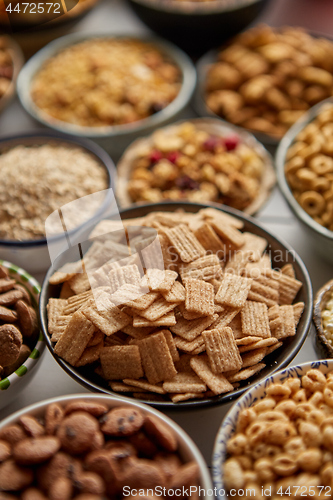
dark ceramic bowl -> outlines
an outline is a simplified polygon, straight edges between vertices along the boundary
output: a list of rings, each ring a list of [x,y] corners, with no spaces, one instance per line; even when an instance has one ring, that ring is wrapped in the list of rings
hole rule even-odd
[[[264,229],[252,218],[236,210],[212,203],[211,206],[232,215],[244,222],[244,231],[249,231],[259,236],[266,238],[268,242],[267,250],[271,255],[273,267],[278,268],[288,263],[293,263],[297,279],[304,284],[295,300],[305,302],[304,311],[297,328],[296,335],[286,340],[283,349],[278,349],[266,358],[266,367],[257,375],[251,378],[250,382],[246,382],[233,392],[212,398],[201,399],[197,401],[187,401],[175,404],[170,401],[149,403],[154,406],[169,409],[177,409],[206,406],[230,402],[237,398],[246,390],[267,376],[289,364],[299,351],[307,335],[311,323],[313,299],[312,294],[312,287],[309,275],[301,259],[288,244],[280,240]],[[51,267],[48,272],[43,283],[40,300],[40,317],[42,329],[48,348],[55,359],[64,370],[76,381],[93,392],[101,392],[115,395],[108,387],[94,372],[92,368],[75,368],[60,358],[54,353],[54,349],[48,333],[48,323],[46,306],[50,297],[59,297],[60,286],[49,285],[49,280],[55,268]],[[208,205],[189,203],[176,203],[170,202],[151,205],[138,206],[120,211],[121,218],[125,219],[145,216],[153,211],[160,211],[173,212],[178,209],[182,209],[188,212],[195,213]],[[70,249],[59,258],[57,267],[74,260]],[[90,226],[80,236],[76,243],[84,241],[92,228]]]
[[[210,48],[218,45],[243,30],[257,18],[263,9],[270,0],[231,0],[230,5],[224,1],[198,2],[170,0],[128,0],[129,4],[141,20],[150,28],[161,36],[175,43],[192,55],[200,55]]]
[[[331,280],[323,286],[317,293],[314,302],[314,306],[313,317],[316,328],[317,338],[319,344],[323,355],[325,357],[333,358],[333,347],[331,343],[329,343],[324,333],[321,314],[327,302],[330,298],[333,291],[333,280]]]

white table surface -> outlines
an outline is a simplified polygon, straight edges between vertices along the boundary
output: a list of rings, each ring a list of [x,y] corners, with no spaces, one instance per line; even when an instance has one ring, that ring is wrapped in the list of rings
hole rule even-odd
[[[256,217],[270,231],[287,241],[300,255],[308,269],[312,280],[314,292],[327,281],[333,277],[333,266],[323,261],[308,244],[308,240],[301,225],[292,214],[277,187],[268,203]],[[333,2],[329,0],[274,0],[259,20],[274,25],[292,24],[299,25],[328,34],[333,34],[332,18],[333,14]],[[72,380],[57,364],[49,353],[45,352],[36,376],[26,390],[11,404],[0,411],[0,420],[15,411],[35,402],[52,397],[65,394],[84,393],[89,392]],[[89,32],[136,33],[145,32],[146,28],[136,17],[123,0],[103,0],[73,31]],[[197,444],[210,466],[214,440],[220,424],[231,404],[189,411],[165,412],[185,429]],[[27,116],[16,99],[0,118],[0,137],[10,134],[41,128]],[[314,332],[312,328],[304,345],[292,363],[292,365],[316,359],[317,355],[314,349]],[[43,276],[35,276],[41,281]]]

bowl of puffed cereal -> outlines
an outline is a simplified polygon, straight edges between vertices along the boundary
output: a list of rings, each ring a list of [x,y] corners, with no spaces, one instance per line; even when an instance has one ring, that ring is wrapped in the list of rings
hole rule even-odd
[[[200,491],[199,499],[214,500],[211,478],[207,465],[196,445],[180,426],[163,414],[145,405],[106,395],[94,395],[76,394],[57,397],[36,403],[20,410],[1,421],[0,428],[1,452],[0,477],[1,498],[5,499],[24,498],[35,500],[45,498],[95,500],[121,498],[169,498],[190,491],[192,496]]]
[[[111,153],[113,157],[121,153],[125,147],[137,137],[171,121],[188,105],[195,87],[196,79],[195,69],[189,57],[178,48],[164,41],[147,36],[134,35],[113,35],[108,33],[91,35],[81,34],[73,34],[59,38],[42,49],[26,63],[18,78],[18,94],[22,104],[28,113],[42,124],[64,133],[92,139]]]
[[[306,230],[313,248],[326,260],[333,262],[333,139],[333,99],[329,99],[315,106],[298,121],[288,132],[280,142],[276,155],[276,162],[278,182],[283,194],[291,208]]]
[[[213,118],[203,118],[183,121],[157,130],[149,137],[136,140],[124,153],[117,165],[117,198],[121,207],[125,208],[135,203],[141,203],[168,201],[215,202],[230,206],[251,215],[258,211],[268,199],[275,184],[275,172],[271,156],[259,142],[249,133]]]
[[[215,442],[212,471],[214,486],[217,490],[217,500],[225,500],[231,496],[237,499],[248,497],[271,499],[288,497],[295,498],[305,497],[324,498],[331,497],[332,475],[333,359],[310,362],[288,368],[267,378],[248,391],[230,410],[223,421]]]
[[[113,198],[114,165],[108,154],[96,144],[86,139],[79,139],[50,131],[42,131],[0,138],[0,167],[2,178],[0,189],[0,253],[2,258],[10,261],[34,273],[45,272],[62,247],[67,249],[72,235],[87,222],[99,216],[112,204]]]
[[[41,362],[41,358],[45,348],[45,342],[39,328],[38,317],[38,305],[40,290],[40,284],[24,270],[9,262],[0,259],[0,409],[11,403],[27,386],[37,372]]]
[[[314,310],[313,317],[317,332],[317,336],[320,343],[321,349],[327,357],[333,357],[333,280],[331,280],[322,287],[317,292],[314,302]]]
[[[274,371],[287,365],[298,352],[306,337],[312,318],[312,293],[310,279],[302,261],[288,245],[269,233],[248,216],[227,206],[166,202],[120,210],[120,217],[103,220],[89,232],[81,235],[82,259],[77,263],[77,250],[73,248],[61,255],[49,270],[43,282],[40,305],[41,325],[48,348],[59,365],[76,381],[91,391],[122,395],[131,399],[135,398],[161,408],[178,409],[226,403],[240,396],[246,389]]]
[[[197,65],[198,81],[195,103],[197,110],[201,116],[217,116],[233,124],[251,130],[265,145],[277,146],[279,141],[293,124],[310,108],[333,94],[333,41],[299,27],[280,27],[276,28],[261,24],[238,35],[222,47],[210,51],[200,59]]]

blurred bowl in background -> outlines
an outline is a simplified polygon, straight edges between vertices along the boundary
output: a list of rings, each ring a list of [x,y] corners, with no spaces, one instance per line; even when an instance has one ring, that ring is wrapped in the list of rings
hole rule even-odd
[[[325,308],[328,301],[332,300],[333,294],[333,280],[331,280],[319,289],[316,295],[314,300],[314,304],[313,319],[316,327],[317,337],[321,348],[322,354],[326,357],[333,358],[333,345],[332,341],[329,341],[325,334],[323,326],[322,313]]]
[[[12,72],[11,81],[8,86],[5,92],[0,98],[0,114],[9,105],[15,94],[16,90],[16,83],[18,75],[24,63],[24,59],[23,54],[20,47],[13,38],[6,35],[0,37],[0,46],[10,55],[12,62]]]

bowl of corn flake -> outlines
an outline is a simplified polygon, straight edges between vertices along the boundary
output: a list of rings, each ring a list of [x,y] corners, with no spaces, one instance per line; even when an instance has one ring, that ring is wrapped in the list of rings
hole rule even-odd
[[[251,134],[211,118],[200,118],[180,122],[155,131],[151,136],[139,139],[129,146],[118,163],[117,168],[117,198],[121,207],[126,208],[134,203],[140,203],[168,201],[215,202],[230,206],[251,215],[259,210],[268,199],[275,184],[275,173],[271,156],[265,149]]]
[[[333,143],[332,139],[333,121],[333,99],[329,99],[315,106],[307,113],[289,130],[280,143],[276,155],[276,161],[278,182],[283,194],[292,210],[307,232],[310,241],[314,249],[326,260],[333,263]]]
[[[317,292],[314,303],[314,313],[313,317],[317,332],[317,336],[322,348],[324,351],[326,356],[333,357],[333,280],[330,280],[321,288]]]
[[[105,220],[79,237],[82,257],[78,262],[76,246],[65,252],[48,271],[42,289],[40,305],[41,324],[49,350],[60,365],[71,377],[92,391],[124,395],[164,407],[202,406],[228,402],[240,396],[246,389],[274,371],[287,365],[297,353],[306,337],[312,317],[312,290],[309,276],[301,260],[290,247],[265,230],[252,219],[231,208],[190,203],[170,202],[121,210],[120,217]]]
[[[310,497],[319,498],[331,497],[332,479],[332,435],[333,359],[310,362],[288,368],[266,378],[244,394],[230,410],[223,421],[215,442],[212,467],[212,474],[218,500],[224,500],[231,496],[237,500],[246,496],[269,499]]]
[[[0,190],[0,250],[2,258],[25,268],[30,272],[45,272],[50,265],[50,255],[58,252],[63,245],[67,248],[68,238],[83,225],[105,210],[111,202],[112,195],[109,189],[113,182],[114,165],[107,153],[95,144],[87,140],[71,138],[54,132],[39,132],[8,137],[0,139],[0,167],[2,175]],[[79,202],[90,195],[90,203]]]
[[[190,58],[178,48],[161,40],[147,37],[103,34],[89,35],[73,34],[58,39],[46,46],[28,61],[19,75],[18,84],[18,93],[22,104],[28,113],[44,125],[64,133],[92,139],[115,155],[121,153],[126,146],[137,137],[173,120],[189,104],[196,82],[196,73]]]

